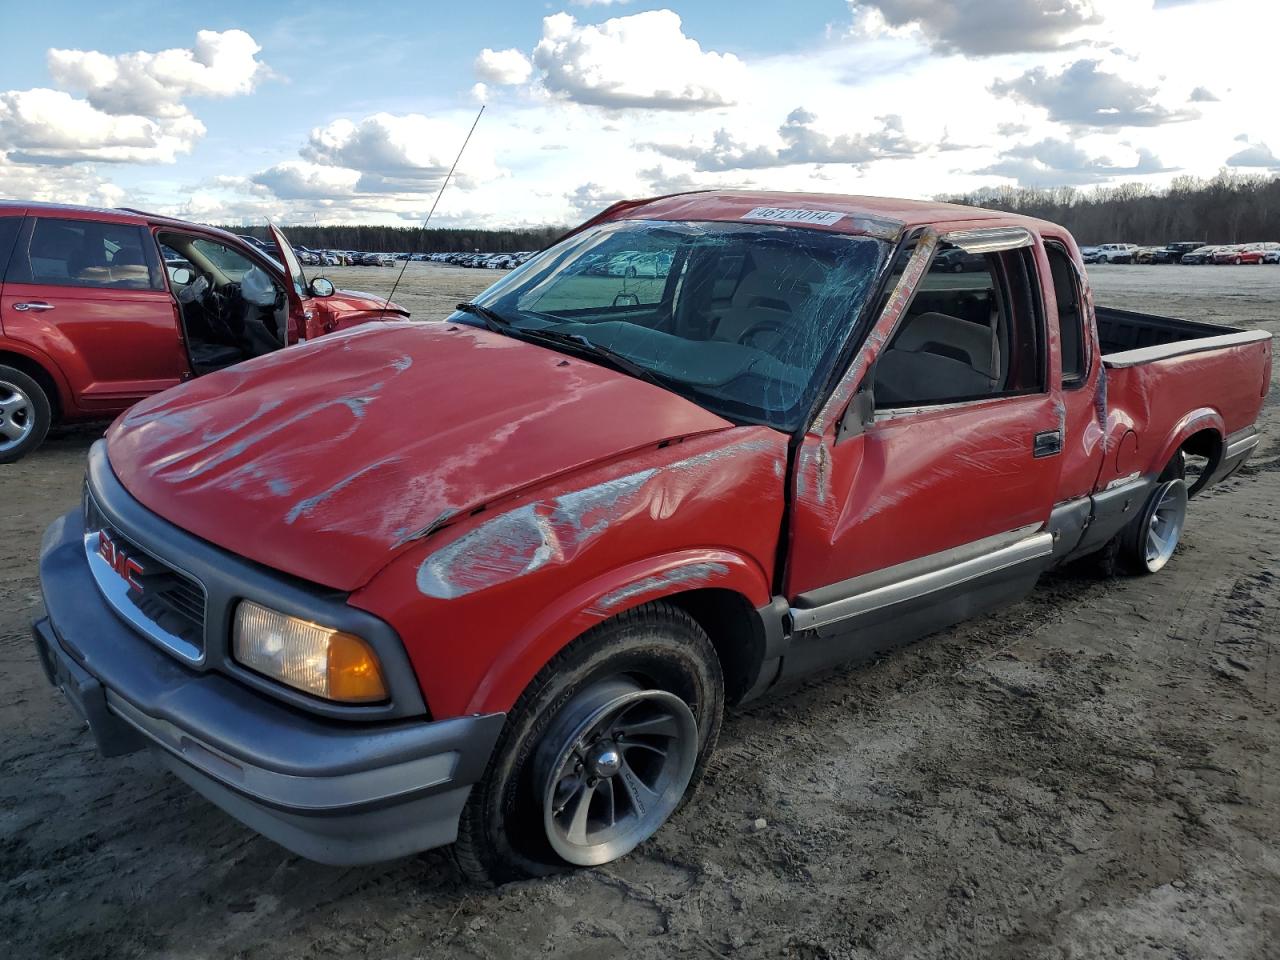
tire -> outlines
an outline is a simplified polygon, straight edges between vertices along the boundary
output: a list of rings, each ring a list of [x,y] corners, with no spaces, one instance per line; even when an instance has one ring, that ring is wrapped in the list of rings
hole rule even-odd
[[[1241,257],[1236,257],[1234,261],[1235,265],[1242,265],[1243,261]]]
[[[624,277],[629,279],[633,279],[637,276],[637,272],[635,266],[630,266],[625,269],[624,273]]]
[[[52,410],[50,400],[43,387],[25,372],[0,363],[0,464],[13,463],[35,450],[44,440],[52,422]]]
[[[482,780],[474,786],[461,816],[454,855],[464,876],[480,884],[498,884],[613,861],[650,837],[694,792],[719,735],[724,703],[724,684],[719,660],[705,632],[686,612],[660,601],[631,610],[588,631],[558,654],[540,671],[513,706]],[[574,837],[574,815],[581,801],[599,815]],[[655,788],[637,808],[630,803],[639,786]],[[664,716],[660,726],[674,735],[637,733],[634,727],[653,727]],[[614,826],[604,827],[605,811],[611,811]]]

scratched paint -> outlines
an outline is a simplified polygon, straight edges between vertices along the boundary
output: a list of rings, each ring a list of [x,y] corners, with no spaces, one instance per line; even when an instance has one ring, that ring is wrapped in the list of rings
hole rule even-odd
[[[393,456],[369,464],[353,472],[319,493],[299,500],[286,514],[284,519],[286,524],[293,524],[299,517],[310,516],[322,504],[327,500],[361,478],[386,466],[401,462],[402,458]]]
[[[590,612],[599,615],[608,615],[636,598],[652,594],[661,594],[688,589],[711,582],[728,574],[728,568],[725,564],[716,562],[699,562],[675,568],[660,574],[647,577],[607,593],[594,604]]]
[[[536,501],[499,515],[432,554],[421,564],[417,576],[417,587],[424,595],[451,600],[532,573],[552,561],[562,562],[606,530],[613,515],[658,472],[653,467],[544,501]]]

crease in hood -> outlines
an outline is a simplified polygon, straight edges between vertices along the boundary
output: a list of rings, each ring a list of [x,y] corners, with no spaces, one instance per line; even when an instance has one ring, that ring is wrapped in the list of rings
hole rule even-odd
[[[729,422],[666,390],[592,363],[480,329],[440,323],[393,322],[356,328],[210,374],[142,402],[114,423],[107,435],[109,462],[124,486],[146,507],[190,533],[264,565],[334,589],[353,590],[365,584],[405,544],[432,531],[460,513],[584,467],[677,437],[728,428]]]

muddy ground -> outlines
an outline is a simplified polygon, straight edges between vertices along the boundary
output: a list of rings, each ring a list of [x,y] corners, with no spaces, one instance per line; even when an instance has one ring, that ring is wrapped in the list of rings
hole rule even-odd
[[[1264,958],[1280,956],[1280,409],[1274,396],[1264,412],[1265,444],[1244,474],[1195,501],[1184,544],[1168,569],[1153,578],[1106,581],[1055,575],[1017,606],[926,640],[873,665],[844,671],[731,714],[702,793],[653,841],[608,868],[488,891],[463,885],[446,850],[379,867],[338,870],[301,861],[245,829],[154,766],[145,755],[101,761],[67,705],[44,682],[26,632],[39,601],[35,564],[41,530],[77,500],[91,428],[62,432],[28,461],[0,470],[0,937],[14,958],[237,957],[699,957]],[[1093,272],[1100,302],[1280,330],[1280,267],[1100,267]],[[414,264],[398,299],[423,318],[495,278],[481,272]],[[338,283],[381,291],[391,271],[334,269]]]

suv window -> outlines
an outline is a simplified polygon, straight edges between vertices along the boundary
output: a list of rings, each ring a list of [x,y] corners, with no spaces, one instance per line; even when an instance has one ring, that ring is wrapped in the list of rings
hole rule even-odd
[[[1044,389],[1044,343],[1031,264],[1026,249],[972,258],[965,273],[928,272],[924,275],[909,307],[876,365],[874,392],[877,409],[941,404],[1039,392]],[[947,257],[948,245],[942,244],[937,255]]]
[[[14,255],[7,279],[12,282],[128,289],[163,289],[163,279],[147,253],[146,244],[152,241],[141,227],[88,220],[37,218],[32,223],[26,241]]]
[[[20,230],[23,219],[21,216],[0,217],[0,281],[4,278],[6,266]]]

